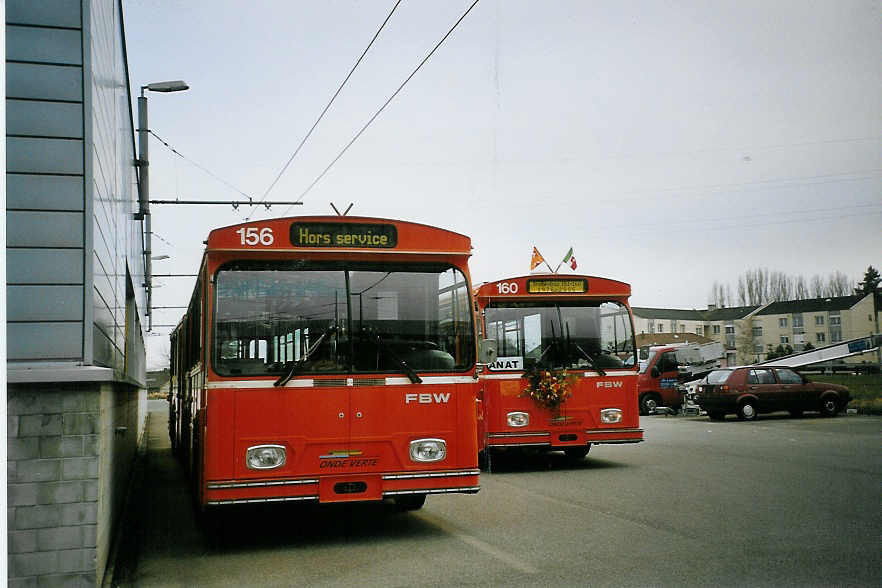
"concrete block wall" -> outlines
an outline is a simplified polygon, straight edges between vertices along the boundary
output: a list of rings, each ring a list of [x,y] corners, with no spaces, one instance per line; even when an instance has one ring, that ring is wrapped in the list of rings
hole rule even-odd
[[[100,586],[112,547],[117,521],[121,519],[126,489],[139,439],[138,407],[145,392],[135,387],[116,383],[11,384],[7,389],[8,559],[8,586]]]

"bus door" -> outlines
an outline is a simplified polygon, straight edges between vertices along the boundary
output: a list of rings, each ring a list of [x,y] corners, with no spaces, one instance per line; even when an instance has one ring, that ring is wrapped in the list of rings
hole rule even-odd
[[[345,318],[345,305],[340,294],[346,290],[341,271],[295,271],[286,266],[240,261],[222,266],[216,273],[215,292],[213,368],[223,380],[209,384],[214,390],[213,411],[218,417],[216,422],[227,423],[233,430],[217,431],[216,446],[227,448],[216,452],[218,469],[230,462],[225,451],[233,452],[233,478],[261,476],[262,472],[246,464],[249,448],[278,444],[287,447],[285,467],[271,469],[272,476],[293,475],[316,476],[326,469],[325,463],[344,454],[348,448],[349,424],[349,394],[347,364],[340,342],[343,331],[340,318]]]
[[[465,402],[474,411],[474,379],[469,375],[462,376],[453,374],[470,368],[475,363],[469,293],[464,275],[453,268],[411,268],[399,267],[400,271],[361,271],[350,274],[350,290],[353,296],[351,330],[354,381],[350,396],[350,451],[356,455],[348,469],[355,472],[376,471],[399,471],[413,468],[415,463],[411,456],[411,443],[416,440],[434,438],[445,440],[445,448],[455,451],[458,441],[454,437],[461,426],[459,415]],[[468,433],[474,434],[473,423]]]

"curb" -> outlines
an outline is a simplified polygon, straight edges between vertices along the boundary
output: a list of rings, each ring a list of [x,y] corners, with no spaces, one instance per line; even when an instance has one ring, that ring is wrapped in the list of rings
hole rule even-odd
[[[135,457],[122,511],[114,536],[113,546],[110,553],[101,586],[103,588],[114,588],[134,585],[134,573],[136,568],[142,525],[142,514],[139,505],[143,504],[144,477],[149,435],[150,415],[148,411],[144,429],[144,441],[140,443]]]

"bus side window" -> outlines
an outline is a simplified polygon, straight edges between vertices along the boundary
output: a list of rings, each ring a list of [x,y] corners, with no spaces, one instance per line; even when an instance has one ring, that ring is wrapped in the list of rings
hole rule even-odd
[[[523,321],[524,357],[537,358],[541,355],[541,342],[542,338],[541,325],[541,314],[532,314],[524,317]]]

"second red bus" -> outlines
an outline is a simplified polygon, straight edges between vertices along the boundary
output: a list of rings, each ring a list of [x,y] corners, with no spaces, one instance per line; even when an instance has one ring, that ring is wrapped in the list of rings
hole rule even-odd
[[[636,350],[631,310],[628,303],[630,285],[615,280],[581,275],[534,274],[482,284],[477,291],[477,300],[484,337],[496,342],[497,357],[480,376],[478,442],[482,452],[515,448],[537,448],[543,450],[563,450],[568,457],[576,459],[586,456],[593,444],[643,442],[638,413]],[[555,407],[554,398],[541,403],[531,391],[538,387],[553,390],[566,397]]]

